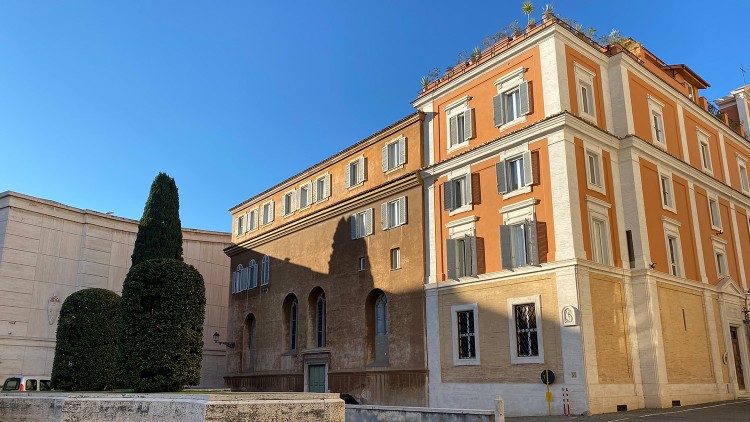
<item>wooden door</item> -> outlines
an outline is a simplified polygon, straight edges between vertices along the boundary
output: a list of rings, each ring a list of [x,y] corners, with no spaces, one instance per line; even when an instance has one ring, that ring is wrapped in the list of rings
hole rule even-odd
[[[730,329],[732,343],[733,353],[735,364],[735,369],[737,378],[738,388],[741,390],[745,390],[745,386],[744,375],[741,358],[738,335],[737,328],[732,326]]]
[[[322,393],[326,392],[325,384],[326,378],[326,368],[325,364],[318,364],[316,365],[308,365],[308,391]]]

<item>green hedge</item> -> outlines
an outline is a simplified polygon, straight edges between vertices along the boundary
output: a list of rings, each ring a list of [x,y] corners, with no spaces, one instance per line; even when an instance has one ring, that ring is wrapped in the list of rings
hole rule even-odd
[[[57,331],[55,353],[51,378],[54,389],[77,391],[85,390],[90,391],[110,390],[117,387],[117,368],[118,339],[120,328],[120,296],[109,290],[94,288],[77,291],[67,297],[61,307]]]
[[[180,391],[184,386],[197,384],[200,378],[203,343],[203,328],[205,305],[205,294],[203,276],[193,267],[175,259],[154,259],[132,266],[123,285],[122,312],[122,327],[119,356],[123,379],[127,386],[139,392]]]
[[[132,266],[151,259],[173,259],[182,260],[182,232],[179,214],[179,200],[178,189],[173,178],[164,173],[159,173],[152,183],[147,201],[140,221],[132,255]]]

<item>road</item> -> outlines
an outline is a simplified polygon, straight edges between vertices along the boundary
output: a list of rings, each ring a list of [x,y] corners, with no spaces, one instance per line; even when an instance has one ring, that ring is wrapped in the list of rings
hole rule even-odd
[[[721,422],[750,422],[750,400],[738,400],[734,401],[722,402],[690,406],[677,407],[665,409],[643,409],[627,412],[603,414],[599,415],[566,417],[562,416],[544,417],[525,417],[505,418],[509,422],[620,422],[659,422],[663,421],[676,422],[700,422],[704,421]]]

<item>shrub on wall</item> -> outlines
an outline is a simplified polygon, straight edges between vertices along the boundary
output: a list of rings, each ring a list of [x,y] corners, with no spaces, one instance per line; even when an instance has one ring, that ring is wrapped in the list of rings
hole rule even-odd
[[[108,289],[92,288],[75,292],[66,298],[61,308],[56,337],[56,343],[51,380],[53,388],[72,391],[93,391],[108,390],[117,387],[117,365],[118,339],[120,327],[120,296]]]
[[[203,343],[203,329],[205,302],[204,277],[192,266],[174,259],[152,259],[133,266],[130,270],[124,283],[122,305],[122,332],[120,344],[120,359],[124,380],[128,386],[139,392],[177,391],[188,385],[197,384],[200,379]]]

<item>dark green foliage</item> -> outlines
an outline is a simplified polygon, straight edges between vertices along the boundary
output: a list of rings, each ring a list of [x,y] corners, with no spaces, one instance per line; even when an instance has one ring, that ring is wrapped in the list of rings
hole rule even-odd
[[[164,173],[159,173],[152,183],[148,199],[144,208],[144,212],[141,218],[132,256],[132,266],[150,259],[164,258],[182,260],[182,232],[179,214],[179,203],[178,190],[174,179]]]
[[[170,259],[152,259],[131,267],[124,283],[122,305],[122,334],[120,344],[120,359],[125,385],[139,392],[177,391],[188,385],[198,384],[200,378],[203,342],[203,328],[205,304],[205,294],[203,277],[195,268],[181,261]]]
[[[67,297],[62,306],[60,311],[51,381],[55,389],[74,391],[93,391],[108,390],[117,387],[117,368],[118,339],[120,328],[120,308],[121,298],[115,293],[106,289],[93,288],[78,291]]]

